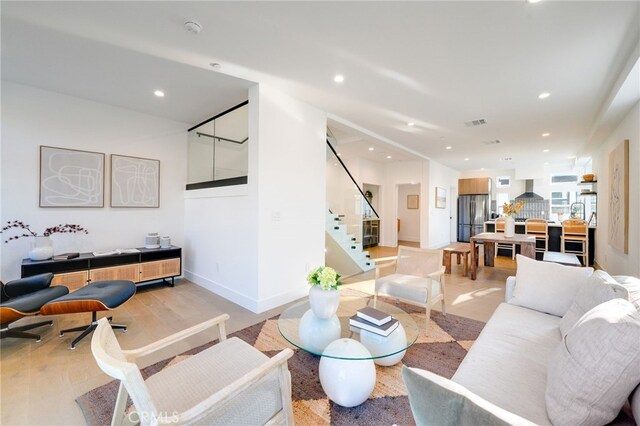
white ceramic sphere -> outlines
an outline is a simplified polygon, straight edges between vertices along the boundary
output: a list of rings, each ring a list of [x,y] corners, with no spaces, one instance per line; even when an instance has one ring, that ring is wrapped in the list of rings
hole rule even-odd
[[[319,285],[312,285],[309,291],[309,297],[310,305],[316,317],[323,319],[328,319],[335,315],[339,306],[340,300],[340,293],[338,289],[323,290]]]
[[[321,319],[315,316],[312,310],[308,310],[302,317],[299,324],[299,333],[300,339],[304,346],[307,350],[320,355],[328,345],[340,337],[341,333],[341,327],[339,318],[334,314],[330,319]]]
[[[328,397],[335,403],[344,407],[353,407],[361,404],[367,400],[374,388],[376,381],[375,363],[370,359],[339,359],[322,356],[319,367],[319,375],[321,384]],[[369,358],[372,354],[360,343],[353,339],[341,338],[333,342],[326,347],[324,353],[338,357]]]
[[[398,351],[407,347],[406,333],[401,323],[389,336],[382,336],[366,330],[360,330],[360,341],[367,349],[373,357],[380,356]],[[389,366],[394,365],[402,360],[407,350],[402,351],[386,357],[373,359],[375,363],[382,366]]]

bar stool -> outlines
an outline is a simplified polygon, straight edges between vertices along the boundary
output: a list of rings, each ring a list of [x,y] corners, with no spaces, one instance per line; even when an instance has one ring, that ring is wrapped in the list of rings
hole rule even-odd
[[[543,253],[548,251],[548,222],[544,219],[530,218],[525,220],[525,234],[535,236],[536,240],[536,247],[535,249],[536,253]],[[538,242],[543,242],[544,247],[538,247]]]
[[[507,243],[496,243],[495,253],[494,257],[497,257],[499,248],[500,249],[510,250],[512,259],[515,259],[515,244]],[[505,233],[505,217],[500,217],[495,219],[495,233]]]
[[[589,266],[588,247],[588,224],[585,220],[577,219],[569,219],[562,222],[561,252],[566,253],[572,253],[582,257],[584,262],[584,266]],[[580,244],[581,248],[580,250],[571,249],[567,249],[566,244]]]

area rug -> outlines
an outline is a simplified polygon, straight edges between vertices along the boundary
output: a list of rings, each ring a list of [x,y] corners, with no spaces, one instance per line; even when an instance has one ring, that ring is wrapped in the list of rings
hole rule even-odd
[[[301,425],[415,425],[411,412],[406,389],[401,376],[402,364],[427,370],[447,378],[451,378],[483,327],[485,323],[449,314],[445,316],[432,310],[429,334],[425,336],[424,309],[400,303],[394,303],[410,314],[421,328],[417,342],[408,350],[401,363],[390,367],[376,366],[377,382],[370,398],[359,406],[351,408],[341,407],[329,400],[322,390],[318,376],[319,358],[289,345],[281,336],[277,327],[277,317],[271,318],[232,334],[252,345],[270,357],[286,347],[294,349],[294,355],[289,359],[288,366],[292,376],[292,395],[295,423]],[[119,382],[115,380],[90,391],[76,399],[83,412],[88,425],[110,425]],[[142,370],[145,379],[166,367],[195,354],[212,345],[214,341],[174,357],[159,362]]]

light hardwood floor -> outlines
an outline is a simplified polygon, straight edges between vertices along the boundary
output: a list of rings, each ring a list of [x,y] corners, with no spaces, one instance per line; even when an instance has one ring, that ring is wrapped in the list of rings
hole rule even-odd
[[[68,349],[69,342],[78,334],[72,333],[58,338],[58,330],[82,325],[90,322],[90,314],[53,316],[55,326],[36,329],[42,336],[42,342],[10,338],[0,341],[0,425],[83,425],[85,420],[75,400],[80,395],[111,380],[96,367],[90,348],[90,338],[85,338],[73,352]],[[115,323],[124,323],[130,327],[127,333],[115,332],[123,349],[139,347],[190,326],[227,312],[231,317],[228,327],[230,333],[280,313],[284,306],[261,314],[255,314],[216,295],[186,280],[176,280],[176,287],[152,286],[139,288],[134,298],[110,313]],[[462,267],[453,263],[452,274],[445,277],[447,294],[446,299],[448,313],[486,321],[504,297],[504,284],[507,276],[515,273],[515,263],[508,258],[498,258],[495,268],[480,268],[476,282],[461,276]],[[216,338],[215,332],[208,332],[191,338],[179,345],[175,345],[141,361],[141,368]],[[371,294],[373,290],[374,271],[348,278],[345,285]],[[396,248],[378,247],[370,251],[372,258],[380,259],[396,255]],[[15,326],[43,320],[37,317],[20,320]],[[304,285],[302,276],[300,285]]]

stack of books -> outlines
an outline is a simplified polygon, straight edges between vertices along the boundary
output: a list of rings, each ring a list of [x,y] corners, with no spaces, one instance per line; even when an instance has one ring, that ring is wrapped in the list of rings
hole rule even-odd
[[[366,330],[383,336],[387,336],[393,332],[398,326],[399,322],[390,315],[377,309],[370,307],[366,307],[356,311],[358,312],[349,319],[350,325],[354,331],[358,331],[358,329]]]
[[[75,252],[76,253],[65,253],[53,256],[53,260],[65,260],[72,259],[78,257],[79,257],[79,253]]]

